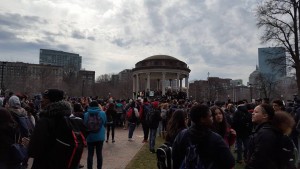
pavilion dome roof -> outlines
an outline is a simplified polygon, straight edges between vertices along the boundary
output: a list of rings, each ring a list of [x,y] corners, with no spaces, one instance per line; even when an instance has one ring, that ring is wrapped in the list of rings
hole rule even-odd
[[[166,55],[155,55],[148,57],[143,60],[156,60],[160,59],[165,60],[177,60],[178,62],[178,59],[174,57]]]

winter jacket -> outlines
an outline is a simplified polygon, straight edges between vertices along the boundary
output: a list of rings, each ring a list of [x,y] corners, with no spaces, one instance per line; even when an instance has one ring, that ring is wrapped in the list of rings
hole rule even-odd
[[[157,129],[159,125],[160,120],[161,122],[160,110],[158,109],[154,109],[153,112],[149,112],[149,113],[153,113],[153,117],[149,123],[149,128],[152,129]]]
[[[89,107],[87,111],[88,112],[84,114],[84,124],[87,125],[89,114],[98,114],[99,117],[102,118],[103,121],[101,129],[96,133],[88,133],[88,135],[86,141],[89,142],[104,141],[105,139],[105,126],[107,122],[107,118],[105,112],[101,111],[99,107]]]
[[[256,127],[253,133],[250,138],[248,149],[246,169],[280,169],[278,162],[280,161],[280,139],[282,135],[282,134],[268,123],[262,123]]]
[[[10,164],[15,163],[9,159],[11,159],[11,157],[10,148],[13,143],[15,143],[16,136],[17,138],[19,134],[18,130],[19,132],[17,125],[9,125],[11,124],[4,125],[0,124],[0,159],[0,163]]]
[[[239,105],[237,108],[237,109],[233,116],[232,128],[236,131],[237,135],[237,138],[248,138],[251,134],[253,125],[252,124],[252,114],[248,112],[246,105]]]
[[[193,144],[198,144],[200,150],[199,155],[206,167],[212,163],[211,169],[230,169],[234,167],[234,158],[230,151],[229,147],[226,144],[221,136],[207,128],[202,126],[198,126],[194,124],[188,129],[185,129],[180,132],[175,139],[172,148],[172,153],[173,165],[174,169],[179,169],[185,157],[186,151],[187,146],[188,148],[189,142],[189,138]]]
[[[51,103],[40,113],[40,118],[36,125],[32,135],[30,139],[28,150],[29,157],[35,158],[32,165],[32,169],[48,169],[61,168],[65,168],[65,164],[59,161],[58,151],[54,149],[56,141],[56,132],[61,130],[58,125],[67,115],[67,117],[71,115],[71,107],[69,103],[62,101]]]

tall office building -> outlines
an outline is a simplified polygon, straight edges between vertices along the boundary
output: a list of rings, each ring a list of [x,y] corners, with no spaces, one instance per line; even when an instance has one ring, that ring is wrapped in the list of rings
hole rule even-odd
[[[259,68],[259,72],[265,74],[271,75],[275,77],[275,79],[279,79],[286,76],[286,57],[285,48],[281,47],[270,47],[266,48],[258,48],[258,54]]]
[[[45,49],[40,49],[40,56],[39,63],[42,64],[48,64],[52,65],[61,66],[63,67],[65,71],[74,72],[72,71],[78,72],[81,68],[82,61],[82,57],[78,54],[71,53],[60,51]]]

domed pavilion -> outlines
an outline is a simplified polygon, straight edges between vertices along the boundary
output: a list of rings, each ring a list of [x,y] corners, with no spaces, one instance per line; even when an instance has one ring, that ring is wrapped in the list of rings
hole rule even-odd
[[[150,97],[152,92],[160,93],[161,97],[166,95],[166,90],[174,92],[181,92],[183,88],[182,87],[182,82],[185,78],[185,86],[187,97],[188,95],[188,87],[189,85],[188,80],[190,71],[191,71],[185,62],[181,61],[174,57],[166,55],[155,55],[144,59],[144,60],[140,61],[135,64],[135,68],[132,69],[133,79],[133,89],[134,97],[135,99],[138,93],[150,93]]]

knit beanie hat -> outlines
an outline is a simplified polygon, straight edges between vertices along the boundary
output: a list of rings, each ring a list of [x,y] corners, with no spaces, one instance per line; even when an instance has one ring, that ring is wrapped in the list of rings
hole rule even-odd
[[[16,108],[20,108],[21,107],[21,103],[19,98],[16,96],[14,95],[10,97],[8,103],[10,108],[11,107]]]
[[[50,100],[50,102],[56,102],[60,101],[64,99],[64,91],[57,89],[48,89],[44,91],[42,95],[43,95],[44,98],[46,98]]]

